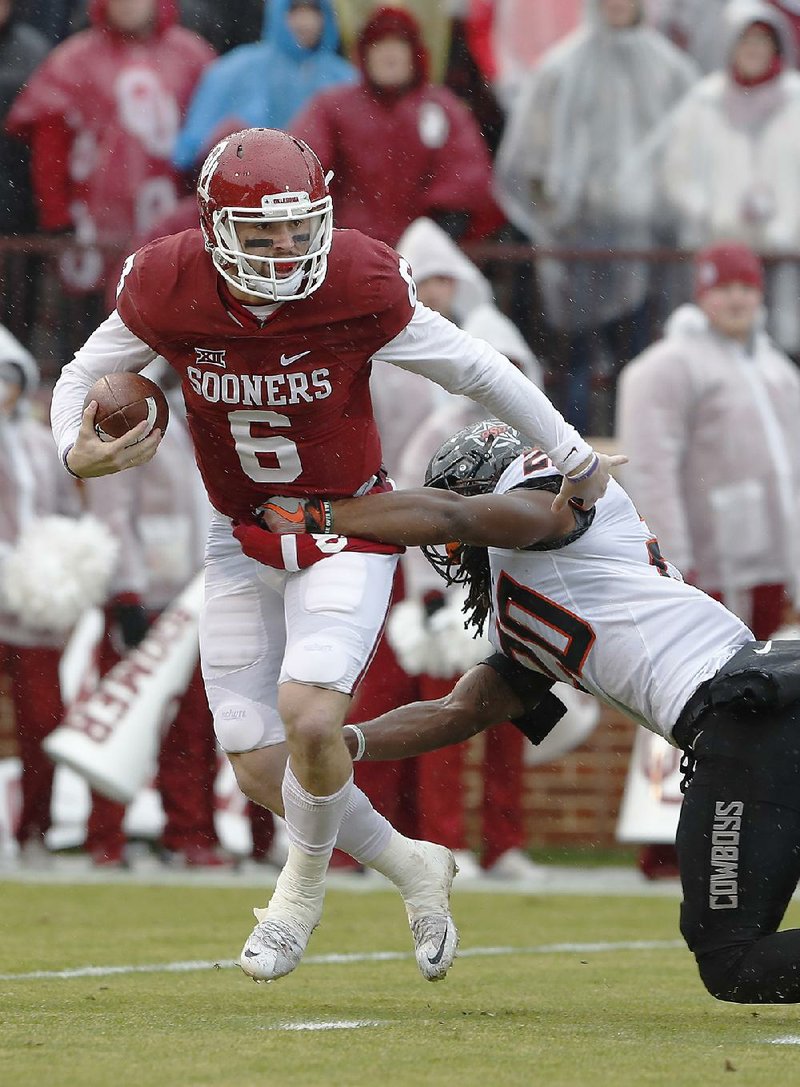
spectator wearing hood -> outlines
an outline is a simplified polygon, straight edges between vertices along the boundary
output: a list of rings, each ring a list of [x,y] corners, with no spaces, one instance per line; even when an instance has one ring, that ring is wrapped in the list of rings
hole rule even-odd
[[[695,81],[699,72],[683,52],[644,22],[642,0],[587,0],[582,27],[545,54],[524,82],[509,119],[496,159],[497,190],[501,204],[512,222],[538,246],[582,250],[641,249],[655,243],[655,206],[650,189],[644,184],[636,191],[618,192],[616,181],[621,162],[637,148]],[[591,384],[599,350],[606,350],[612,362],[631,357],[644,347],[648,330],[647,305],[650,288],[647,267],[642,261],[540,258],[535,262],[546,322],[566,338],[561,406],[569,421],[585,431],[591,430]]]
[[[16,836],[23,862],[38,866],[48,859],[45,837],[50,827],[54,765],[42,749],[42,740],[62,722],[63,710],[59,678],[59,663],[70,629],[97,589],[101,597],[114,560],[114,545],[99,525],[80,526],[75,518],[80,508],[77,488],[66,481],[47,426],[35,418],[30,406],[38,383],[38,368],[33,358],[7,330],[0,325],[0,669],[10,676],[10,701],[16,727],[21,773],[21,810]]]
[[[674,227],[678,247],[691,250],[724,239],[736,239],[762,253],[796,252],[800,247],[800,206],[797,199],[797,179],[800,168],[800,73],[793,69],[794,48],[790,29],[781,13],[763,0],[732,0],[724,15],[726,65],[702,79],[667,119],[657,139],[644,157],[639,171],[657,175],[663,192],[662,206]],[[787,264],[775,267],[768,280],[771,330],[782,347],[793,354],[800,350],[800,322],[797,315],[797,299],[800,283],[795,266]],[[637,176],[631,175],[631,188],[636,188]]]
[[[502,222],[491,196],[491,165],[487,147],[469,110],[449,89],[429,83],[427,56],[417,22],[403,9],[380,7],[362,29],[358,42],[358,57],[363,77],[357,86],[336,88],[317,95],[291,125],[292,133],[306,141],[334,176],[330,187],[339,227],[354,228],[393,245],[415,218],[426,215],[438,221],[452,236],[480,237]]]
[[[412,17],[419,29],[428,56],[430,79],[436,83],[447,82],[446,77],[454,18],[463,6],[464,0],[442,3],[432,3],[428,0],[404,0],[400,6]],[[379,0],[334,0],[345,49],[348,55],[356,53],[358,38],[365,25],[373,16],[376,9],[381,6]]]
[[[720,243],[699,252],[694,260],[694,303],[680,307],[667,322],[664,337],[623,368],[619,382],[617,435],[630,460],[624,471],[624,484],[659,543],[662,555],[682,571],[684,578],[721,601],[749,625],[757,639],[768,639],[783,622],[788,602],[797,599],[797,541],[800,492],[800,439],[796,425],[800,406],[800,373],[762,329],[764,270],[756,254],[745,245]],[[649,878],[678,873],[674,846],[648,845],[640,853],[639,865]]]
[[[188,170],[195,166],[214,131],[223,126],[232,131],[249,127],[267,127],[285,129],[312,97],[325,88],[356,82],[357,73],[351,64],[337,54],[339,36],[332,0],[272,0],[265,11],[261,41],[234,49],[209,68],[197,89],[175,148],[174,159],[179,169]]]
[[[209,45],[195,34],[177,25],[178,11],[174,0],[92,0],[88,12],[91,26],[58,45],[31,77],[9,112],[7,130],[31,143],[33,186],[42,231],[73,235],[77,244],[62,256],[59,271],[64,288],[75,293],[94,293],[99,305],[106,267],[102,247],[127,248],[130,240],[176,204],[181,184],[171,158],[181,120],[199,76],[215,54]],[[86,316],[94,326],[96,314]]]
[[[540,879],[543,871],[526,857],[522,803],[523,737],[512,725],[493,727],[481,766],[481,860],[467,848],[465,767],[466,743],[396,763],[358,763],[355,768],[357,784],[393,819],[399,819],[413,837],[430,834],[455,852],[462,876],[477,876],[484,870],[497,877],[521,880]],[[404,555],[386,633],[356,695],[350,721],[365,721],[400,704],[442,696],[450,691],[461,674],[491,651],[486,640],[476,640],[464,631],[459,590],[441,590],[442,583],[417,548]],[[537,361],[515,326],[494,305],[490,285],[475,266],[434,222],[424,217],[414,222],[399,240],[397,249],[411,263],[420,301],[507,354],[537,384],[542,374]],[[419,487],[431,455],[453,433],[485,416],[485,410],[465,397],[447,395],[425,414],[420,410],[421,394],[413,398],[385,392],[383,373],[371,384],[382,440],[381,405],[387,395],[393,396],[386,408],[394,413],[393,431],[405,420],[403,444],[395,443],[397,460],[389,466],[400,486]]]
[[[619,384],[617,434],[631,460],[625,469],[625,486],[659,542],[664,555],[695,585],[726,603],[761,638],[768,638],[781,622],[785,595],[795,598],[796,548],[800,502],[800,372],[762,329],[763,267],[755,252],[740,243],[720,243],[699,252],[694,263],[695,304],[681,308],[667,326],[666,335],[623,369]]]

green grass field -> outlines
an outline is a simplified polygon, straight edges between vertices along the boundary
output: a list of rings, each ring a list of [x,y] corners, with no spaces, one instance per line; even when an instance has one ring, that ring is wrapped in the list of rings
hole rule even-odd
[[[6,1087],[196,1087],[416,1085],[546,1085],[552,1087],[643,1085],[792,1085],[800,1082],[800,1049],[774,1040],[800,1036],[798,1009],[739,1007],[717,1003],[702,989],[689,951],[676,945],[678,902],[674,899],[457,893],[453,902],[464,951],[443,983],[425,983],[417,973],[400,899],[391,893],[329,892],[324,919],[298,972],[271,985],[256,985],[230,964],[250,929],[249,908],[266,900],[263,889],[124,885],[53,885],[3,883],[0,934],[0,1082]],[[150,967],[154,969],[74,977],[30,977],[89,967]],[[614,947],[632,941],[655,942],[649,950]],[[197,962],[196,969],[167,971],[167,964]],[[377,962],[367,956],[377,952],[399,953]]]

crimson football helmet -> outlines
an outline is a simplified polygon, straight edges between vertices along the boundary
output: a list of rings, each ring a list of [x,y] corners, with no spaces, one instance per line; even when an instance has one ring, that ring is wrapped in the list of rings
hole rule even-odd
[[[224,137],[210,152],[202,167],[197,188],[201,227],[206,247],[219,274],[232,286],[269,302],[304,299],[318,289],[325,277],[332,238],[333,212],[327,183],[332,175],[325,175],[317,156],[304,142],[278,130],[253,127]],[[295,241],[301,254],[286,256],[261,256],[245,250],[236,228],[241,224],[266,224],[284,222],[298,225]]]

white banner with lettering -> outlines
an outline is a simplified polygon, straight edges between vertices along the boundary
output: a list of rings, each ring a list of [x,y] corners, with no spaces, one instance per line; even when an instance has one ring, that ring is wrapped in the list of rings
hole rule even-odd
[[[673,747],[662,738],[640,726],[636,732],[616,834],[618,841],[627,842],[661,844],[674,843],[682,800],[680,767],[681,751]]]

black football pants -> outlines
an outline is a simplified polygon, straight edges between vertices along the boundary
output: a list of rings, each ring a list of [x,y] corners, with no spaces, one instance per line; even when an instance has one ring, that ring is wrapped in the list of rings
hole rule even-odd
[[[701,731],[693,745],[696,767],[684,799],[676,841],[683,889],[680,930],[696,958],[702,980],[711,994],[721,1000],[743,1003],[800,1003],[800,929],[777,931],[800,876],[800,703],[778,714],[741,717],[720,709],[708,709],[697,724]]]

